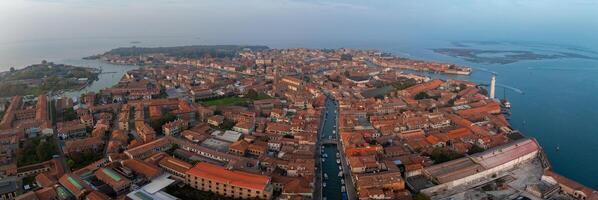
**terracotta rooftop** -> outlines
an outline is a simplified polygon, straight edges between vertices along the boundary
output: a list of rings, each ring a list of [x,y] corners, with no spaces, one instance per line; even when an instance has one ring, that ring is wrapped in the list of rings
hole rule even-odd
[[[236,186],[256,190],[265,190],[271,179],[267,176],[253,174],[241,171],[233,170],[229,170],[221,166],[216,165],[207,163],[200,162],[186,173],[194,176],[201,177],[211,180]]]

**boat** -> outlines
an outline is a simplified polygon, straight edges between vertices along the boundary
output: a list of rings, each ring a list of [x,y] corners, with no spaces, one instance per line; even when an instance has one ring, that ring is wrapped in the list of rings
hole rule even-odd
[[[329,156],[327,154],[323,154],[322,156],[323,158],[327,158]]]
[[[342,166],[338,165],[340,166],[338,166],[340,171],[342,171]]]
[[[345,183],[344,179],[341,179],[341,184],[344,185],[345,185]]]
[[[328,176],[325,172],[324,174],[324,179],[327,180],[328,178]]]
[[[324,158],[321,159],[323,163],[324,161],[325,163],[325,159]]]
[[[345,192],[346,191],[346,187],[344,186],[342,186],[341,189],[342,192]]]
[[[343,177],[343,173],[344,172],[340,171],[339,170],[338,177]]]
[[[340,159],[336,159],[337,164],[338,164],[342,163],[340,161]]]
[[[323,187],[326,187],[326,182],[324,182],[323,185]]]
[[[334,134],[337,132],[334,130],[331,132]]]
[[[336,152],[336,157],[340,157],[340,153],[338,152]]]
[[[557,145],[556,147],[556,151],[559,151],[560,150],[560,146]]]
[[[511,104],[510,103],[507,99],[503,99],[501,102],[504,108],[509,109],[511,108]]]

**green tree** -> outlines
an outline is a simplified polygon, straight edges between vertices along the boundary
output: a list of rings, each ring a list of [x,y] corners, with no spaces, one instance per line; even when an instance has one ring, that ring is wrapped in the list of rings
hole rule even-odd
[[[472,155],[471,154],[479,153],[485,151],[485,149],[479,146],[474,144],[468,151],[468,154]]]
[[[413,199],[416,200],[430,200],[430,198],[426,195],[422,193],[417,193],[414,197]]]
[[[352,60],[352,55],[350,54],[342,54],[341,56],[341,60],[345,61],[349,61]]]
[[[64,121],[69,121],[74,120],[78,118],[76,111],[71,107],[66,109],[65,109],[63,113],[63,117]]]
[[[253,89],[249,89],[247,92],[246,97],[250,99],[257,99],[259,94],[258,93],[258,92]]]
[[[414,96],[414,99],[419,100],[423,99],[427,99],[431,97],[425,92],[421,92],[417,94]]]
[[[150,126],[159,134],[163,134],[162,131],[162,126],[167,123],[175,120],[176,118],[177,117],[171,114],[172,113],[168,113],[156,120],[154,120],[150,122]]]
[[[439,148],[435,148],[432,152],[430,156],[430,157],[434,162],[436,164],[445,162],[457,159],[463,157],[463,155],[459,154],[459,153],[449,149]]]

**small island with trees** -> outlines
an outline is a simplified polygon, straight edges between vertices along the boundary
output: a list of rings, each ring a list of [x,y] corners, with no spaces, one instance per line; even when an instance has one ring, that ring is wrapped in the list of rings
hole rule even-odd
[[[106,62],[115,64],[138,65],[155,65],[164,64],[165,57],[194,59],[203,58],[232,58],[237,56],[241,52],[246,50],[257,51],[267,50],[269,47],[261,45],[192,45],[188,46],[162,47],[138,47],[134,46],[130,47],[124,47],[116,48],[102,54],[89,56],[82,59],[93,60],[99,59]]]
[[[92,82],[98,79],[98,75],[101,73],[99,69],[84,67],[80,67],[62,64],[56,64],[52,62],[43,61],[39,64],[31,65],[21,69],[16,69],[11,67],[9,71],[0,72],[0,97],[8,97],[18,95],[37,95],[52,91],[57,92],[55,91],[77,90],[83,88]]]

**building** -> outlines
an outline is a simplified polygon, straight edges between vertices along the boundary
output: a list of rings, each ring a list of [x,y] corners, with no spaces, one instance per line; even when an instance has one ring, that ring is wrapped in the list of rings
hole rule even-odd
[[[224,116],[220,115],[213,115],[215,116],[211,116],[207,118],[207,123],[213,126],[220,126],[224,121]]]
[[[65,144],[64,149],[63,147],[64,154],[69,155],[74,153],[93,152],[100,152],[103,150],[104,142],[101,138],[97,137],[91,137],[87,138],[70,140],[66,141]]]
[[[200,162],[187,172],[186,184],[194,188],[199,190],[213,192],[220,195],[229,197],[247,199],[254,198],[265,199],[269,199],[272,197],[273,189],[268,176],[253,174],[246,172],[234,170],[230,170],[224,167],[212,164]]]
[[[126,192],[129,187],[130,187],[131,183],[128,179],[122,176],[113,170],[109,168],[101,168],[95,172],[95,176],[101,181],[105,183],[111,187],[116,193]]]
[[[136,173],[141,175],[147,179],[148,180],[150,180],[154,178],[159,176],[162,172],[159,168],[144,161],[133,159],[128,159],[130,160],[126,160],[122,161],[122,165],[130,169]]]
[[[0,182],[0,199],[5,200],[9,200],[13,199],[17,196],[16,191],[17,193],[17,186],[16,181],[12,180],[6,180]]]
[[[70,139],[79,138],[87,136],[87,127],[83,124],[82,124],[77,120],[72,120],[74,121],[62,122],[57,124],[57,129],[58,137],[62,139]]]
[[[211,134],[214,138],[225,141],[230,142],[235,142],[239,140],[243,134],[235,131],[226,130],[225,132],[217,131],[216,131]]]
[[[490,98],[493,99],[495,98],[495,92],[496,78],[496,74],[493,74],[491,79],[490,90]]]
[[[149,142],[155,139],[156,137],[156,133],[152,127],[148,124],[142,121],[136,121],[135,124],[135,128],[138,134],[144,142]]]
[[[360,174],[355,177],[356,181],[357,192],[359,193],[360,199],[396,199],[392,196],[386,194],[391,194],[394,192],[400,191],[405,189],[405,182],[400,172],[399,171],[395,172],[387,172],[371,174]],[[384,191],[391,191],[389,193]]]
[[[69,173],[64,175],[59,179],[59,183],[63,186],[73,195],[78,199],[82,199],[88,192],[92,191],[92,188],[76,174]]]
[[[171,142],[169,137],[162,137],[162,138],[149,142],[133,148],[124,151],[124,154],[130,158],[131,159],[144,159],[156,153],[162,152],[172,147],[172,142]]]
[[[518,165],[536,158],[538,154],[541,150],[539,144],[533,139],[522,139],[517,141],[490,149],[483,152],[466,157],[427,167],[423,169],[423,174],[438,185],[420,191],[432,197],[440,191],[445,191],[458,186],[476,183],[479,179],[497,177],[503,173],[514,168]]]
[[[182,131],[187,129],[189,125],[188,121],[179,119],[176,120],[168,123],[167,123],[162,126],[163,132],[164,134],[168,136],[172,135],[175,136],[182,132]]]
[[[161,168],[175,176],[175,178],[177,178],[181,180],[184,180],[186,176],[186,172],[194,166],[184,161],[175,158],[173,157],[167,156],[162,159],[158,163]]]

